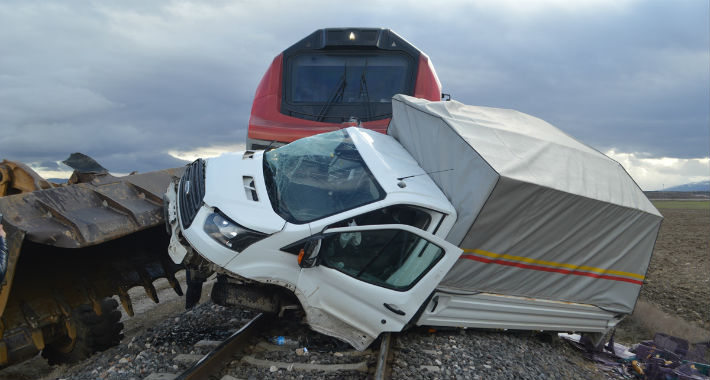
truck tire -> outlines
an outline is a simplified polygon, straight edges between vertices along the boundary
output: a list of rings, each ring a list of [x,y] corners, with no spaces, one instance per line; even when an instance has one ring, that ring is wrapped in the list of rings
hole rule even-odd
[[[117,310],[118,302],[111,298],[106,298],[101,303],[102,314],[98,316],[90,305],[82,305],[73,310],[72,317],[76,327],[76,338],[72,342],[69,336],[47,345],[42,352],[42,356],[52,365],[59,364],[68,364],[77,362],[87,358],[95,352],[105,350],[118,344],[123,337],[123,324],[119,322],[122,314]]]

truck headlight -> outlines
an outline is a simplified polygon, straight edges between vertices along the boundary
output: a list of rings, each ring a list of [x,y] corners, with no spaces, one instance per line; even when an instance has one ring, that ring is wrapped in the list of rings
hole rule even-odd
[[[235,251],[241,252],[252,244],[266,237],[268,235],[244,228],[218,211],[216,211],[208,216],[205,222],[204,231],[211,237],[226,247]]]

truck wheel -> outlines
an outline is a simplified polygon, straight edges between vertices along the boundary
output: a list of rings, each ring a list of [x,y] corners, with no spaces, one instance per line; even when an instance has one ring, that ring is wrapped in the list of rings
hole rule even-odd
[[[76,339],[72,340],[67,337],[47,345],[42,352],[42,356],[52,365],[57,364],[74,363],[87,358],[97,351],[102,351],[118,344],[123,337],[122,330],[124,325],[119,322],[122,314],[117,310],[118,302],[111,298],[106,298],[101,303],[102,314],[98,316],[90,305],[82,305],[73,310],[72,317],[76,327]]]

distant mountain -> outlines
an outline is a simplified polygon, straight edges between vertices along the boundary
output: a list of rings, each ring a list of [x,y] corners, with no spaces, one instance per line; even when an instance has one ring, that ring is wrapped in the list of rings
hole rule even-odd
[[[668,188],[664,188],[666,192],[681,192],[704,191],[710,191],[710,180],[706,181],[703,181],[685,184]]]

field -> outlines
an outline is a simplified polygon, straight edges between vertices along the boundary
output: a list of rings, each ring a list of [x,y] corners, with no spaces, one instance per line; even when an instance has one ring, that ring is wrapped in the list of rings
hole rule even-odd
[[[657,200],[653,202],[654,206],[659,209],[663,214],[663,210],[667,210],[671,209],[678,210],[676,209],[689,210],[710,210],[710,201],[684,200]]]
[[[663,332],[697,342],[710,340],[710,201],[658,200],[653,202],[664,217],[647,275],[640,297],[633,315],[622,323],[617,330],[617,338],[628,343],[633,343],[643,339],[651,338],[655,332]]]

